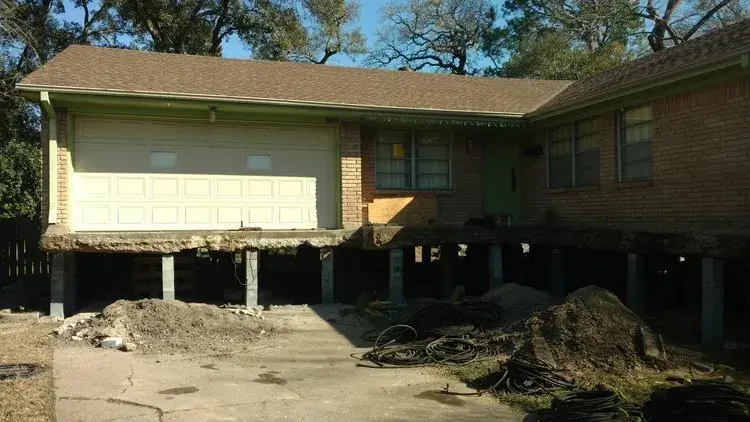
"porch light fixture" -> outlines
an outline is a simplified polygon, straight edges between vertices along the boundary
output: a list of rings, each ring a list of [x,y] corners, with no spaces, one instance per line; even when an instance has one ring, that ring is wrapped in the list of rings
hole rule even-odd
[[[473,141],[471,137],[466,137],[465,141],[466,147],[467,152],[470,153],[473,151]]]
[[[216,107],[210,107],[209,110],[209,119],[210,123],[215,123],[216,119]]]

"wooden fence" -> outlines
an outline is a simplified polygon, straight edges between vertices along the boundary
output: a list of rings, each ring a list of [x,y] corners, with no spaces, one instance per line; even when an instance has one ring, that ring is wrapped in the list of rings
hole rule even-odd
[[[39,242],[41,235],[41,228],[38,221],[23,219],[0,220],[0,287],[20,282],[37,284],[42,283],[49,278],[50,271],[48,254],[39,249]]]

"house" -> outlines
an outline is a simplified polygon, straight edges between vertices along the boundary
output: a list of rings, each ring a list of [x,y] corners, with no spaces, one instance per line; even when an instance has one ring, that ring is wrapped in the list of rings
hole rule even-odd
[[[333,247],[390,250],[390,298],[402,300],[404,254],[411,259],[415,246],[443,245],[446,291],[451,289],[456,243],[488,245],[490,284],[503,282],[503,256],[511,260],[521,241],[550,245],[553,279],[565,283],[560,269],[564,247],[594,247],[628,253],[630,304],[636,309],[643,294],[643,236],[661,239],[662,251],[678,254],[686,251],[704,256],[704,283],[712,283],[703,300],[717,301],[722,281],[720,258],[747,253],[733,237],[717,248],[716,237],[698,239],[692,231],[748,228],[750,175],[745,171],[750,130],[750,20],[578,82],[484,78],[179,55],[79,46],[71,46],[17,85],[26,96],[42,104],[44,152],[44,248],[53,253],[52,313],[62,314],[66,292],[75,289],[75,254],[98,253],[161,254],[163,298],[174,297],[174,253],[199,248],[230,252],[244,250],[248,304],[256,303],[258,250],[309,245],[321,249],[323,301],[333,300]],[[490,216],[494,223],[480,228],[464,224]],[[581,235],[591,229],[613,236]],[[720,325],[714,314],[704,320]]]

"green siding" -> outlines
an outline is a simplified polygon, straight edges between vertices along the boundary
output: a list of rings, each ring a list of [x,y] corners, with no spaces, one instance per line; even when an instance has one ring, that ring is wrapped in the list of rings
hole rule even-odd
[[[484,211],[485,215],[510,215],[515,222],[518,216],[520,206],[519,199],[518,152],[518,142],[511,132],[502,132],[493,139],[485,140],[483,152],[483,183]],[[515,189],[513,189],[512,175],[515,171]]]

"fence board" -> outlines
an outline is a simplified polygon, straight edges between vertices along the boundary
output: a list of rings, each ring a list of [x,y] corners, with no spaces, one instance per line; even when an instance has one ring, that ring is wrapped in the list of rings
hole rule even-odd
[[[41,236],[41,228],[38,221],[23,219],[0,220],[0,287],[19,282],[39,280],[40,277],[49,277],[48,255],[39,249],[39,243]]]

